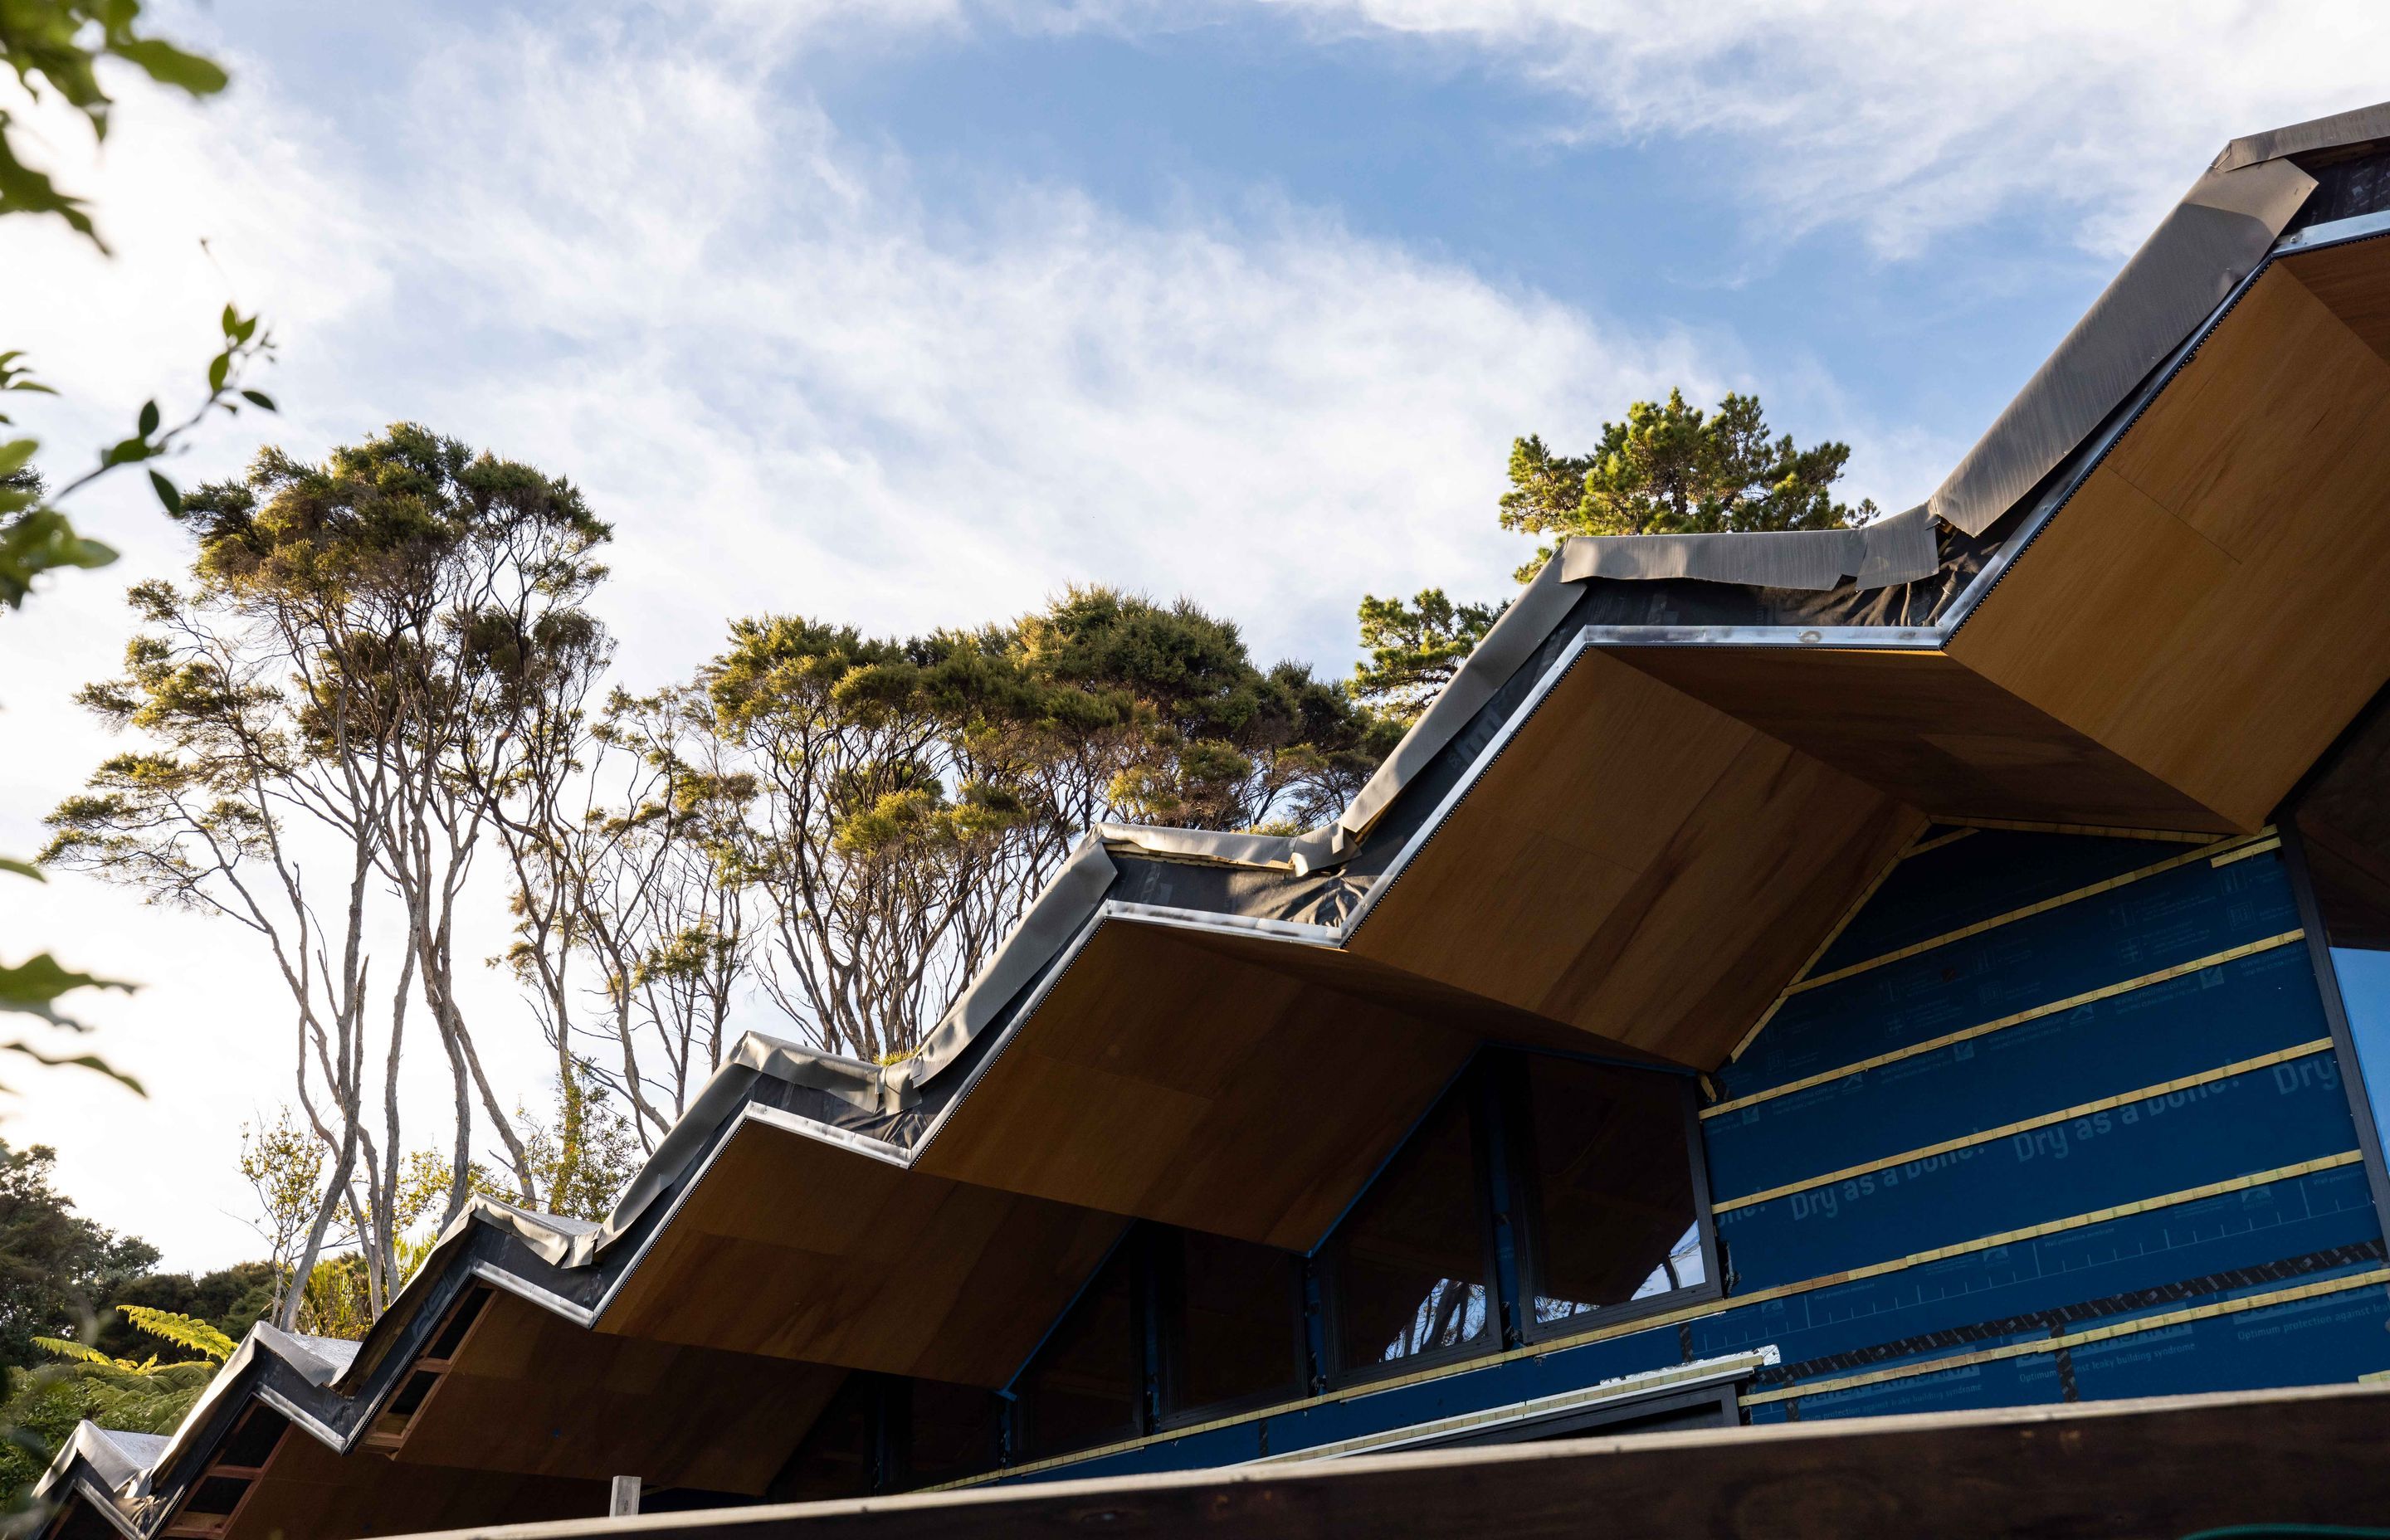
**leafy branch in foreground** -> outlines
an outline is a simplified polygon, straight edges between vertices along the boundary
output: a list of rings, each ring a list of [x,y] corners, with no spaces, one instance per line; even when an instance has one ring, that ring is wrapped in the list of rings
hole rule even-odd
[[[8,0],[0,6],[0,56],[29,95],[38,101],[47,89],[83,115],[97,141],[106,138],[111,100],[99,84],[96,65],[101,57],[118,58],[161,84],[180,88],[195,97],[214,95],[229,83],[225,72],[212,61],[136,31],[141,9],[138,0]],[[0,108],[0,213],[55,214],[105,252],[106,249],[82,199],[59,190],[45,171],[27,164],[19,152],[19,130],[12,114]]]
[[[160,460],[215,412],[237,414],[244,403],[260,410],[276,410],[274,400],[263,391],[239,384],[245,373],[274,350],[270,334],[261,333],[258,316],[241,314],[228,303],[220,315],[222,345],[206,368],[207,394],[188,414],[168,426],[157,400],[148,401],[138,410],[134,432],[102,450],[95,466],[50,494],[31,463],[40,442],[29,437],[0,442],[0,606],[20,609],[36,576],[59,568],[95,569],[113,563],[118,554],[108,545],[78,535],[57,504],[119,468]],[[0,391],[56,393],[34,379],[19,350],[0,353]],[[153,466],[148,473],[153,492],[168,514],[181,516],[183,496],[175,483]],[[0,414],[0,427],[11,421]]]

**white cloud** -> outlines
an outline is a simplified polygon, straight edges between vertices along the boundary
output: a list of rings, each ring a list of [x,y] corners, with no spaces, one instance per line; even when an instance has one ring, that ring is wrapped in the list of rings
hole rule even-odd
[[[1073,579],[1191,596],[1242,621],[1258,650],[1343,666],[1359,592],[1497,585],[1519,554],[1489,517],[1510,437],[1524,426],[1583,423],[1640,390],[1729,383],[1716,353],[1653,323],[1625,334],[1550,301],[1353,234],[1327,213],[1272,203],[1140,224],[1061,186],[992,186],[969,222],[920,206],[902,164],[846,139],[803,94],[803,32],[761,50],[729,29],[664,47],[599,20],[555,37],[520,30],[430,39],[389,68],[405,84],[362,144],[259,63],[238,60],[240,99],[203,110],[132,90],[90,186],[122,256],[104,264],[54,233],[0,237],[81,303],[15,332],[76,400],[41,423],[60,444],[97,441],[134,403],[195,374],[225,282],[187,242],[204,231],[242,298],[273,316],[286,351],[273,386],[289,415],[221,425],[178,474],[221,474],[263,441],[312,454],[404,415],[574,477],[620,532],[607,610],[623,635],[623,673],[635,685],[683,675],[714,645],[726,616],[770,608],[820,613],[891,632],[1016,613]],[[147,980],[142,995],[94,1004],[105,1046],[152,1084],[147,1105],[78,1076],[50,1075],[6,1132],[60,1145],[70,1188],[103,1219],[152,1237],[181,1264],[219,1264],[243,1252],[234,1124],[274,1105],[287,1078],[287,1006],[238,934],[64,877],[40,892],[0,886],[0,930],[10,955],[68,937],[69,960]],[[72,687],[113,669],[125,580],[174,568],[176,545],[135,483],[95,496],[85,518],[128,550],[122,567],[61,581],[23,621],[0,620],[10,667],[0,680],[0,849],[38,843],[34,823],[109,747],[67,703]],[[503,1072],[533,1089],[542,1059],[526,1021]],[[476,981],[485,1020],[512,1011],[495,978]]]
[[[2023,206],[2065,210],[2084,245],[2105,256],[2129,250],[2228,138],[2371,103],[2388,94],[2380,63],[2390,52],[2390,9],[2366,0],[2034,0],[1992,5],[1934,0],[1274,0],[1328,38],[1403,37],[1458,47],[1582,106],[1561,132],[1608,140],[1715,135],[1741,169],[1737,192],[1771,228],[1795,233],[1835,223],[1856,225],[1881,255],[1916,256],[1938,235]],[[1132,0],[1112,19],[1129,27],[1165,14]]]

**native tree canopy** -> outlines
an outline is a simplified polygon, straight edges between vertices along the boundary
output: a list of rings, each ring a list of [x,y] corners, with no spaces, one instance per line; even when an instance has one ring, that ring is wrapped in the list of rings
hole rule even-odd
[[[1557,455],[1536,434],[1514,440],[1509,466],[1510,489],[1499,497],[1497,516],[1502,528],[1550,539],[1513,575],[1528,583],[1568,537],[1834,529],[1870,522],[1879,512],[1870,500],[1849,506],[1831,495],[1849,458],[1849,445],[1831,440],[1802,449],[1788,433],[1771,435],[1757,396],[1728,393],[1710,413],[1690,406],[1678,389],[1664,402],[1635,401],[1620,422],[1603,422],[1597,443],[1585,455]],[[1456,604],[1438,587],[1406,600],[1366,596],[1359,609],[1360,644],[1369,657],[1356,668],[1352,688],[1359,701],[1404,725],[1417,718],[1501,612],[1503,604]]]
[[[142,1240],[118,1236],[75,1211],[72,1201],[54,1187],[55,1150],[41,1145],[16,1149],[0,1141],[0,1366],[21,1367],[40,1362],[35,1337],[80,1337],[84,1321],[159,1260],[159,1251]]]

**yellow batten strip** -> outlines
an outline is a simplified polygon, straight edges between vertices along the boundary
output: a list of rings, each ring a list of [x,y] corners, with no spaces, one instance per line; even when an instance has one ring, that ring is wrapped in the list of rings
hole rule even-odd
[[[2254,844],[2246,845],[2212,858],[2211,866],[2221,867],[2253,856],[2281,849],[2281,841],[2277,838]]]
[[[2222,1066],[2205,1072],[2062,1110],[1732,1199],[1713,1203],[1713,1213],[1725,1213],[1972,1146],[1978,1145],[2208,1084],[2333,1048],[2328,1036]]]
[[[1979,1238],[1836,1273],[1637,1317],[1574,1335],[1539,1341],[1488,1357],[1468,1360],[1327,1394],[1264,1407],[1137,1439],[962,1479],[925,1490],[947,1490],[1088,1460],[1413,1384],[1473,1372],[1523,1358],[1544,1356],[1599,1342],[1722,1315],[1733,1309],[1865,1279],[1981,1251],[2034,1240],[2072,1229],[2244,1190],[2361,1162],[2362,1151],[2351,1150]]]
[[[2198,1321],[2390,1282],[2390,1268],[2377,1268],[2362,1274],[2163,1314],[2055,1337],[2030,1341],[1917,1364],[1744,1395],[1739,1399],[1744,1406],[1812,1396],[2016,1357],[2048,1354]]]
[[[1912,844],[1903,853],[1903,859],[1911,858],[1955,842],[1979,832],[1974,828],[1961,828],[1950,833]]]
[[[1699,1115],[1705,1119],[1839,1080],[2015,1026],[2194,973],[2306,939],[2304,930],[2292,930],[1998,1019],[1703,1109]]]
[[[2271,828],[2240,841],[2217,841],[2178,855],[1908,945],[1826,974],[1795,982],[1785,990],[1788,996],[1828,984],[2032,917],[2219,854],[2272,834]]]
[[[2131,828],[2074,824],[1995,819],[1980,817],[1941,816],[1934,821],[1975,828],[2187,843],[2211,843],[2230,837],[2209,832],[2161,829]]]
[[[1815,967],[1881,888],[1895,869],[1914,852],[1906,849],[1887,861],[1838,918],[1826,936],[1792,976],[1796,981]],[[1744,1033],[1728,1055],[1728,1063],[1738,1060],[1798,986],[1796,982],[1780,991],[1754,1024]]]

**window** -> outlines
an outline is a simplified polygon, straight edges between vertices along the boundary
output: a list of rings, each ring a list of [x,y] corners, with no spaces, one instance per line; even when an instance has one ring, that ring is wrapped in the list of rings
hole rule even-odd
[[[1471,1112],[1472,1084],[1466,1081],[1436,1108],[1349,1213],[1328,1248],[1333,1290],[1338,1367],[1347,1376],[1425,1357],[1489,1350],[1499,1341],[1498,1313],[1491,1289],[1487,1226]]]
[[[1694,1186],[1685,1084],[1676,1076],[1540,1056],[1523,1056],[1507,1088],[1518,1136],[1513,1145],[1524,1251],[1523,1290],[1533,1302],[1525,1327],[1531,1336],[1584,1315],[1702,1284],[1708,1275]]]
[[[1299,1398],[1317,1374],[1346,1384],[1415,1365],[1461,1361],[1517,1341],[1577,1328],[1581,1316],[1710,1285],[1715,1269],[1701,1197],[1690,1083],[1677,1075],[1508,1051],[1485,1053],[1408,1136],[1313,1259],[1236,1239],[1144,1224],[1131,1231],[1013,1384],[1017,1460],[1063,1457],[1225,1414]],[[915,1382],[909,1439],[912,1486],[958,1479],[990,1457],[971,1393]],[[1497,1253],[1496,1214],[1506,1219],[1510,1245]],[[1305,1317],[1306,1296],[1320,1306],[1317,1323]],[[923,1397],[953,1397],[936,1413]]]
[[[1304,1371],[1299,1260],[1273,1248],[1198,1233],[1163,1230],[1154,1233],[1152,1252],[1162,1306],[1165,1405],[1174,1412],[1187,1413],[1299,1396],[1304,1389]]]
[[[1137,1436],[1142,1431],[1142,1328],[1137,1299],[1137,1244],[1123,1243],[1059,1324],[1017,1382],[1024,1458],[1038,1459]]]
[[[773,1501],[812,1501],[867,1495],[874,1492],[878,1475],[880,1388],[875,1375],[851,1373],[816,1421],[768,1493]]]
[[[2298,842],[2325,931],[2345,1016],[2377,1130],[2390,1145],[2390,693],[2377,699],[2328,760],[2298,807]]]
[[[994,1468],[998,1457],[997,1418],[1000,1404],[991,1391],[916,1379],[904,1387],[906,1485],[912,1487],[935,1485],[974,1475]]]

